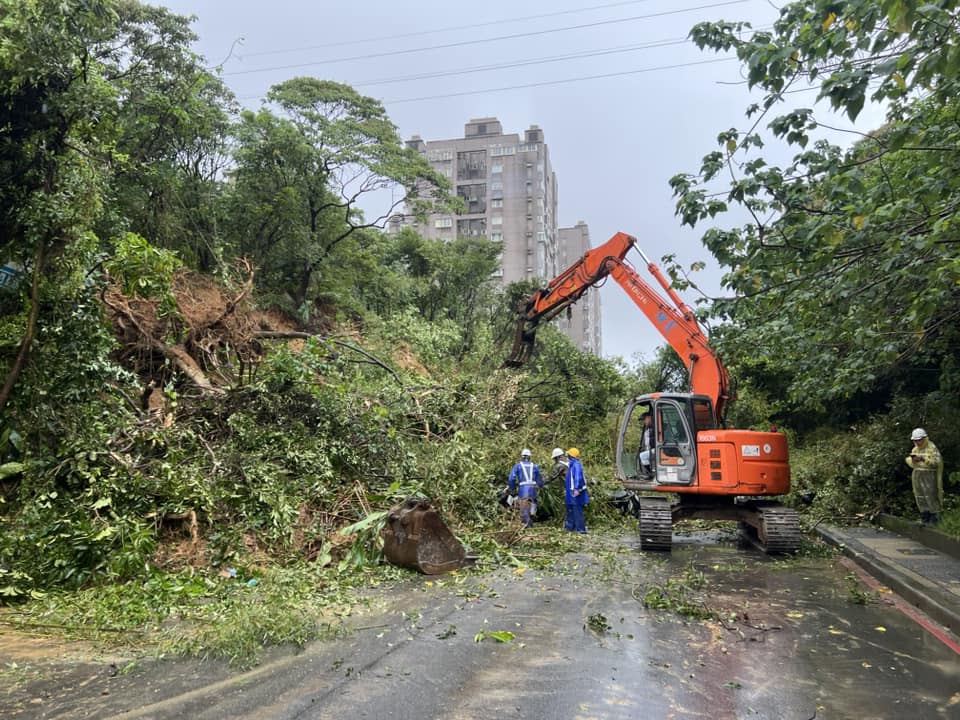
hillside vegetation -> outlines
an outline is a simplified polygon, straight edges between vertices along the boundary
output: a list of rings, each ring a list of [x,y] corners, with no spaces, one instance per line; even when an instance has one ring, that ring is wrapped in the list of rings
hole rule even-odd
[[[530,446],[545,465],[553,446],[580,446],[589,477],[611,480],[611,437],[618,406],[629,394],[683,387],[683,369],[668,350],[633,367],[583,354],[550,327],[540,332],[534,360],[521,371],[500,369],[512,336],[511,309],[524,287],[500,288],[490,280],[500,248],[485,239],[425,240],[409,230],[389,236],[359,208],[365,194],[386,187],[416,212],[459,207],[446,180],[403,144],[380,103],[341,84],[305,76],[274,85],[258,111],[241,110],[220,77],[192,52],[189,20],[131,0],[0,0],[0,257],[20,272],[0,296],[0,352],[5,370],[0,405],[0,600],[48,623],[135,628],[171,617],[212,619],[197,598],[219,598],[224,617],[252,631],[226,652],[241,655],[252,640],[302,640],[321,631],[312,609],[336,606],[353,584],[379,578],[376,517],[392,503],[411,494],[434,498],[456,533],[494,562],[510,556],[496,534],[510,526],[495,497],[520,447]],[[788,79],[836,63],[823,94],[854,116],[874,75],[891,105],[891,123],[847,150],[805,140],[817,123],[808,111],[773,120],[775,133],[805,148],[789,168],[771,168],[752,155],[760,143],[751,133],[727,132],[699,174],[674,177],[680,219],[692,224],[721,216],[728,203],[744,202],[757,222],[739,229],[709,228],[705,245],[728,269],[729,297],[703,307],[716,320],[711,336],[736,379],[739,398],[728,419],[741,427],[779,425],[792,440],[796,500],[820,518],[858,518],[883,510],[914,512],[904,460],[911,427],[923,424],[945,454],[948,471],[957,467],[960,423],[958,196],[957,53],[955,4],[849,3],[846,19],[813,1],[789,5],[778,29],[747,43],[726,23],[693,30],[701,46],[735,48],[769,101],[750,112],[772,112]],[[854,57],[871,37],[889,57],[866,70]],[[725,202],[705,190],[725,167],[734,173]],[[186,643],[199,653],[212,645],[201,633]],[[258,591],[259,615],[239,601]],[[236,575],[260,583],[224,585]],[[945,525],[960,531],[956,512]]]

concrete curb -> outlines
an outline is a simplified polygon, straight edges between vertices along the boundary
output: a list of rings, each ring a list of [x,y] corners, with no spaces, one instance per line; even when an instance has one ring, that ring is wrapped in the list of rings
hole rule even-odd
[[[875,554],[857,540],[834,529],[819,527],[815,529],[826,542],[836,547],[875,577],[932,618],[955,633],[960,633],[960,609],[937,587],[923,578],[913,573],[908,574]]]

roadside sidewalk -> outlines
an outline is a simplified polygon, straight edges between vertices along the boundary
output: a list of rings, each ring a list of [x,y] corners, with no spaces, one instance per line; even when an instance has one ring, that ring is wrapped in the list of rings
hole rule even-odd
[[[880,522],[884,527],[864,526],[841,528],[821,525],[816,530],[827,542],[837,547],[859,565],[906,600],[946,627],[955,634],[960,634],[960,542],[934,530],[912,526],[906,521],[882,515]]]

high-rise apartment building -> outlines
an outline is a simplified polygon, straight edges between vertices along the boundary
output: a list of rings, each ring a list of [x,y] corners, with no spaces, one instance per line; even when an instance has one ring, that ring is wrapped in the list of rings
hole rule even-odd
[[[409,215],[396,215],[390,219],[388,229],[394,233],[404,225],[411,225],[424,237],[446,239],[458,237],[483,236],[501,244],[501,263],[497,274],[503,284],[534,278],[549,279],[580,256],[588,245],[570,255],[570,260],[561,259],[557,214],[557,184],[543,132],[537,125],[532,125],[522,134],[504,134],[500,121],[494,117],[472,119],[466,123],[463,138],[426,141],[416,134],[406,144],[426,156],[433,167],[449,179],[457,195],[463,200],[464,208],[459,214],[432,213],[424,224]],[[590,333],[574,336],[570,322],[564,330],[581,348],[599,354],[599,302],[595,293],[589,293],[580,303],[596,303],[594,325],[597,342],[587,342]],[[589,238],[585,224],[577,242]]]
[[[580,348],[595,355],[601,355],[601,321],[599,288],[591,288],[577,303],[572,306],[568,314],[561,314],[556,321],[561,330]],[[559,228],[557,247],[558,271],[567,267],[579,259],[591,246],[588,225],[580,220],[573,228]]]

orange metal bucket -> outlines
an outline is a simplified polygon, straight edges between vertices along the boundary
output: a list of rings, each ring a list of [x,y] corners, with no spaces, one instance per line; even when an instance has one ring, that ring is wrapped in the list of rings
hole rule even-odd
[[[387,516],[385,526],[381,532],[384,542],[384,553],[390,563],[415,569],[426,574],[439,574],[463,567],[468,562],[465,549],[448,528],[428,500],[421,498],[409,498],[404,502],[392,507]]]

